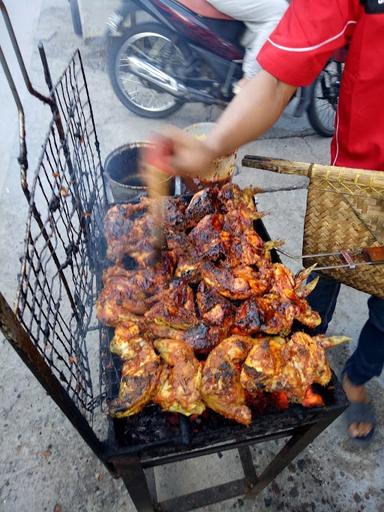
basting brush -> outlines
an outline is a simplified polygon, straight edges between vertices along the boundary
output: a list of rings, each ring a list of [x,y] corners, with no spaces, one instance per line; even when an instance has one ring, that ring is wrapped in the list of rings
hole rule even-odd
[[[145,181],[148,189],[148,197],[154,200],[150,202],[150,207],[153,220],[153,231],[154,245],[157,250],[161,250],[165,245],[165,239],[163,227],[164,223],[164,197],[171,195],[171,188],[173,177],[171,159],[173,152],[173,147],[172,142],[168,139],[159,135],[155,135],[152,139],[151,144],[143,150],[141,163]]]

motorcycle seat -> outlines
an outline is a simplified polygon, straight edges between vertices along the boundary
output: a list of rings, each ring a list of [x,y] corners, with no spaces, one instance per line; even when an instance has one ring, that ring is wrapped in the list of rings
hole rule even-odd
[[[177,2],[183,5],[193,12],[201,16],[208,18],[220,20],[229,20],[233,21],[233,18],[223,13],[218,10],[205,0],[177,0]]]

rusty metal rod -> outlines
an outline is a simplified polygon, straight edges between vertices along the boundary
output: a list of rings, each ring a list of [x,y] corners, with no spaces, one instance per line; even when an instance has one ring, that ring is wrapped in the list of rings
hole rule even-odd
[[[6,338],[20,357],[43,387],[51,398],[52,398],[96,455],[106,466],[114,474],[114,468],[106,460],[106,452],[104,444],[99,440],[89,424],[80,412],[76,406],[45,361],[42,355],[33,343],[25,329],[24,329],[4,297],[0,291],[0,329]]]
[[[0,7],[7,30],[9,36],[12,44],[13,49],[17,59],[24,81],[26,87],[29,92],[43,102],[50,105],[52,102],[51,98],[44,95],[40,93],[34,88],[32,84],[25,66],[24,62],[9,16],[5,5],[3,1],[4,0],[0,0]]]

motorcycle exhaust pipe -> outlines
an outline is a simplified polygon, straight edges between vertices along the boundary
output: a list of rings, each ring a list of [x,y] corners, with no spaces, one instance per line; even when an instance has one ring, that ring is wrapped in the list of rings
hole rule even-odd
[[[128,56],[126,59],[130,70],[133,74],[141,78],[158,87],[164,91],[188,101],[202,102],[206,104],[226,105],[226,102],[220,99],[214,97],[209,94],[187,86],[148,62],[137,57],[133,56]]]
[[[188,91],[185,85],[175,79],[166,73],[151,64],[140,59],[134,56],[128,56],[127,59],[129,68],[131,72],[140,78],[144,79],[171,94],[178,97],[184,97],[187,95]]]

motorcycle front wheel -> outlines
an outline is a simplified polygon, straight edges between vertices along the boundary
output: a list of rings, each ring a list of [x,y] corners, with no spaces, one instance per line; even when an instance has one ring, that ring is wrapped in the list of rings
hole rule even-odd
[[[187,57],[184,50],[175,43],[175,35],[169,30],[156,23],[149,22],[137,25],[126,31],[123,36],[109,39],[107,51],[107,60],[108,72],[114,92],[125,107],[139,116],[150,118],[164,118],[174,113],[181,108],[184,102],[134,74],[130,71],[127,58],[133,56],[144,59],[156,67],[173,76],[180,75],[180,71],[184,69]]]
[[[320,135],[325,137],[329,137],[333,136],[335,129],[335,119],[338,103],[341,79],[343,68],[343,64],[331,60],[325,67],[311,86],[311,100],[307,112],[309,121],[314,130]]]

